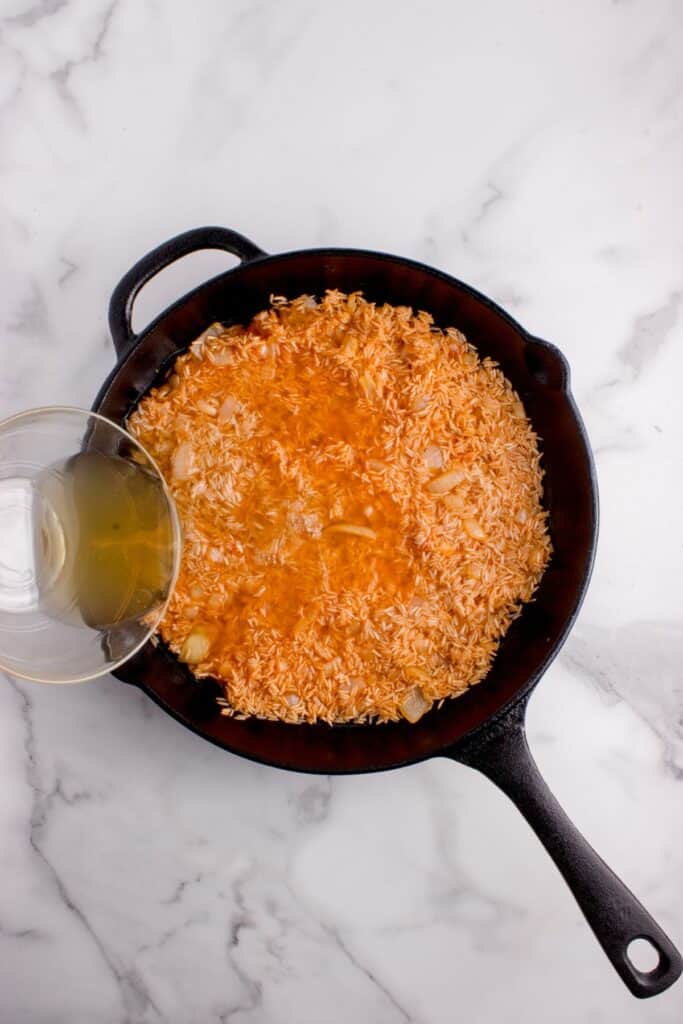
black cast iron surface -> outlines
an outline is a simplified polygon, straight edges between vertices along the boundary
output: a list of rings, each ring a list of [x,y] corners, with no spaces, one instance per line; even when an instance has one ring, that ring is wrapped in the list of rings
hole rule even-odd
[[[214,698],[219,688],[210,680],[199,682],[166,649],[149,644],[115,674],[139,686],[186,727],[221,747],[263,763],[293,770],[331,774],[385,770],[439,755],[454,758],[481,770],[513,800],[555,861],[612,964],[635,996],[651,996],[669,987],[682,972],[681,956],[651,917],[579,834],[548,790],[527,747],[523,718],[529,695],[560,648],[575,619],[590,579],[597,533],[597,486],[587,437],[569,390],[569,370],[557,348],[532,336],[490,300],[456,279],[419,263],[380,253],[338,249],[307,250],[267,257],[253,242],[230,230],[210,226],[185,233],[156,248],[129,271],[111,295],[110,324],[119,362],[97,396],[93,409],[121,424],[147,390],[162,378],[176,357],[212,322],[243,323],[268,305],[271,295],[323,294],[327,288],[363,292],[368,299],[429,311],[439,326],[457,326],[483,355],[496,360],[521,397],[541,442],[553,556],[535,597],[504,637],[488,677],[461,697],[431,711],[414,726],[406,722],[345,727],[288,724],[251,719],[242,721],[219,714]],[[177,259],[199,249],[222,249],[239,257],[241,265],[209,281],[179,300],[136,337],[131,329],[134,298],[146,281]],[[659,952],[659,965],[649,973],[639,972],[627,957],[627,946],[636,937],[646,937]]]

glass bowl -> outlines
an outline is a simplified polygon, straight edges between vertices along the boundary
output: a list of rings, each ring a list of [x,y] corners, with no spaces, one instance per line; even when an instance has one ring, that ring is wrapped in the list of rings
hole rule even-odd
[[[151,637],[166,609],[179,571],[182,544],[180,523],[175,505],[157,464],[141,445],[122,428],[98,414],[68,407],[47,407],[20,413],[0,423],[0,669],[27,680],[55,683],[80,682],[104,675],[131,657]]]

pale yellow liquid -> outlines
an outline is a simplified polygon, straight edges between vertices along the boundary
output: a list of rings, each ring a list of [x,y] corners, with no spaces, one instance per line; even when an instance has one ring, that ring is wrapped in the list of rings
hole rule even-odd
[[[33,513],[34,532],[33,541],[37,585],[42,609],[52,617],[101,629],[132,620],[139,620],[156,609],[166,598],[172,583],[174,562],[173,529],[168,503],[160,479],[150,471],[121,457],[84,452],[48,468],[34,483],[36,497]]]

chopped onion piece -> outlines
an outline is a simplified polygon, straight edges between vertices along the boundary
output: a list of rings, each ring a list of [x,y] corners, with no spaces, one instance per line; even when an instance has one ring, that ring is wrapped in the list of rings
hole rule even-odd
[[[217,411],[216,405],[214,403],[206,401],[199,399],[196,404],[198,409],[206,414],[211,416],[215,416]]]
[[[465,495],[456,492],[455,494],[449,493],[444,496],[443,503],[450,511],[456,512],[462,512],[466,506]]]
[[[197,338],[195,343],[199,342],[200,343],[217,338],[224,332],[224,328],[222,324],[218,322],[214,322],[206,328],[198,338]]]
[[[235,353],[233,348],[229,347],[218,347],[206,349],[206,358],[212,363],[217,366],[226,366],[235,362]]]
[[[366,538],[372,540],[376,539],[376,532],[369,527],[361,525],[345,522],[332,523],[324,529],[326,533],[333,533],[346,534]]]
[[[420,666],[409,665],[404,668],[403,671],[405,678],[411,681],[428,683],[431,679],[430,675],[426,670],[419,667]]]
[[[443,453],[441,448],[435,444],[430,444],[426,449],[424,455],[424,461],[427,468],[434,470],[442,469],[443,465]]]
[[[179,656],[180,660],[188,664],[195,664],[199,663],[205,659],[209,651],[211,643],[207,634],[199,628],[187,636],[182,646]]]
[[[426,700],[422,692],[417,685],[405,695],[400,704],[400,708],[405,718],[412,723],[416,723],[427,711],[430,707],[430,702]]]
[[[430,493],[439,495],[447,493],[465,479],[465,469],[461,466],[454,466],[449,470],[431,480],[427,485],[427,489]]]
[[[172,470],[174,478],[178,480],[185,480],[189,478],[193,471],[194,467],[194,455],[192,447],[189,442],[182,442],[175,451],[172,458]]]
[[[463,523],[466,533],[473,539],[481,541],[486,539],[486,534],[482,526],[477,520],[470,518],[466,518]]]
[[[222,424],[232,420],[239,404],[237,400],[232,395],[227,396],[222,404],[218,413],[218,422]]]

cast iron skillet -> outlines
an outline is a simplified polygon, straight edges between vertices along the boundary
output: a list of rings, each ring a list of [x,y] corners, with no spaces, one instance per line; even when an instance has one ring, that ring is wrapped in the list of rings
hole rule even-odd
[[[239,233],[218,227],[205,227],[175,237],[145,256],[124,276],[112,295],[109,317],[118,361],[92,407],[122,425],[143,394],[163,377],[175,358],[212,322],[242,323],[267,306],[271,295],[323,294],[326,289],[362,290],[368,299],[430,311],[438,325],[459,327],[482,354],[494,358],[517,390],[542,442],[546,492],[554,554],[535,598],[508,632],[485,681],[412,725],[406,722],[375,726],[293,725],[220,716],[214,700],[218,686],[210,680],[198,683],[166,649],[149,644],[115,673],[120,679],[136,684],[182,724],[218,746],[259,762],[291,770],[329,774],[380,771],[438,756],[452,758],[480,770],[510,797],[535,831],[562,874],[614,968],[634,995],[645,998],[666,990],[682,973],[681,957],[667,936],[573,826],[547,787],[528,749],[523,721],[529,696],[560,648],[574,622],[589,581],[596,542],[598,510],[595,474],[586,433],[569,390],[569,369],[557,348],[532,336],[490,300],[454,278],[411,260],[374,252],[339,249],[308,250],[269,256]],[[204,249],[222,249],[238,257],[241,264],[185,295],[136,337],[130,316],[136,295],[148,280],[180,257]],[[639,971],[628,957],[628,945],[639,936],[648,940],[659,954],[658,965],[650,972]]]

